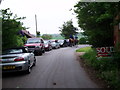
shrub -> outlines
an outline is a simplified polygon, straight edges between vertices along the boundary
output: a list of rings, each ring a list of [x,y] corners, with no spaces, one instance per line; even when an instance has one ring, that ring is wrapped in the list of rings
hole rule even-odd
[[[86,59],[84,60],[87,65],[93,67],[97,72],[98,70],[98,74],[97,76],[102,78],[106,81],[107,81],[110,86],[118,89],[119,87],[120,89],[120,52],[115,53],[113,56],[113,57],[106,58],[102,58],[102,57],[98,59],[96,56],[96,50],[91,48],[92,49],[88,49],[90,50],[86,52],[82,57],[82,58]]]
[[[87,38],[85,37],[83,37],[79,39],[79,44],[87,44],[88,42],[87,43]]]

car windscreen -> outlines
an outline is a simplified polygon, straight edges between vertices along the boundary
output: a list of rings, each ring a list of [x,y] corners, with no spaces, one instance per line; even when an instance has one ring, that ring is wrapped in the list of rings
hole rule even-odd
[[[56,44],[56,42],[52,42],[51,44]]]
[[[45,44],[48,44],[48,41],[44,41]]]
[[[60,43],[63,43],[65,41],[63,40],[59,40]]]
[[[10,49],[3,51],[2,54],[14,54],[23,53],[23,49]]]
[[[38,39],[28,39],[27,42],[27,44],[36,43],[40,43],[40,40]]]

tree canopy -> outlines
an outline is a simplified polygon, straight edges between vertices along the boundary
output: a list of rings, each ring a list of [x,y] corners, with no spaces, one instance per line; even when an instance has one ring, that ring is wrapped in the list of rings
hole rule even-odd
[[[47,40],[52,39],[52,35],[47,34],[43,34],[42,37],[43,39]]]
[[[73,23],[71,19],[70,21],[64,22],[64,25],[63,23],[62,28],[61,26],[59,31],[61,32],[61,35],[67,39],[71,36],[69,35],[75,35],[79,32],[77,32],[78,29],[77,28],[73,26]]]
[[[13,14],[10,10],[9,7],[8,9],[2,10],[1,9],[2,17],[2,46],[3,50],[9,48],[18,46],[22,46],[23,45],[26,38],[26,37],[21,35],[20,33],[19,35],[19,31],[24,29],[26,28],[22,26],[23,24],[24,23],[20,22],[20,20],[26,18],[24,17],[21,18],[20,16],[18,19],[17,15],[13,16]]]
[[[35,32],[37,33],[37,37],[40,37],[40,31]]]
[[[113,46],[113,36],[114,28],[113,30],[115,15],[116,17],[117,13],[120,9],[120,3],[115,2],[109,3],[111,2],[79,2],[75,5],[75,9],[74,10],[77,15],[79,27],[83,29],[84,33],[84,35],[88,36],[89,43],[95,47],[108,46]]]

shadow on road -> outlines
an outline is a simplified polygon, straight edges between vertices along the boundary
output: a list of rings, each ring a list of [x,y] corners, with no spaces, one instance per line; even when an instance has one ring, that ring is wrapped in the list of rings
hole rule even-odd
[[[9,72],[7,73],[2,73],[2,78],[15,77],[22,76],[27,75],[29,75],[23,72]]]

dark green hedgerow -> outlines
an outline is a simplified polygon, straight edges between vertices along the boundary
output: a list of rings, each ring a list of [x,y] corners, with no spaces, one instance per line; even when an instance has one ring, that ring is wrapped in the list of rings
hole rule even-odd
[[[109,82],[107,83],[111,86],[109,87],[118,88],[116,89],[120,88],[120,62],[119,64],[120,60],[120,53],[116,53],[112,56],[114,57],[108,58],[99,58],[99,60],[96,56],[96,51],[95,49],[91,49],[85,53],[82,57],[82,58],[86,59],[84,60],[87,65],[93,67],[97,72],[98,70],[98,74],[97,76],[102,78],[107,82]]]

